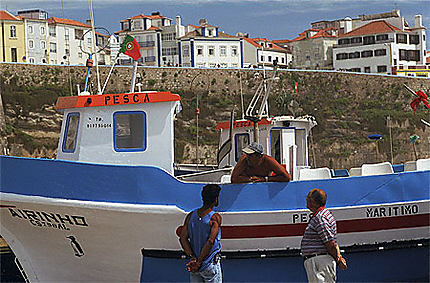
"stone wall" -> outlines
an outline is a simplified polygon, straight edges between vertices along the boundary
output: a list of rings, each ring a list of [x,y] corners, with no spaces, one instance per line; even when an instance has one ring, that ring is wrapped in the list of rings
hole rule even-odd
[[[430,157],[429,146],[429,129],[419,119],[430,120],[429,113],[421,104],[413,116],[409,104],[414,97],[402,87],[405,83],[415,90],[421,89],[428,93],[430,89],[430,80],[425,79],[346,73],[281,70],[277,75],[269,100],[270,115],[291,115],[288,105],[293,98],[299,103],[299,108],[295,110],[297,115],[309,114],[315,116],[319,125],[314,128],[312,147],[310,158],[312,165],[340,168],[348,168],[359,165],[364,162],[391,161],[389,131],[385,120],[388,115],[392,117],[392,132],[394,164],[413,159],[413,152],[408,140],[410,135],[415,134],[421,136],[416,147],[420,158]],[[236,117],[241,116],[241,92],[246,106],[263,78],[263,70],[199,69],[138,67],[139,79],[143,90],[167,90],[180,94],[183,111],[179,114],[175,128],[176,141],[175,148],[177,162],[195,162],[196,140],[196,122],[195,109],[198,100],[200,110],[199,121],[199,155],[202,162],[215,163],[218,141],[218,134],[215,130],[217,122],[228,120],[231,110],[236,107]],[[5,115],[5,127],[10,155],[50,157],[54,157],[60,128],[61,114],[55,112],[53,106],[58,96],[76,95],[78,84],[83,91],[86,68],[78,66],[42,66],[23,64],[2,64],[0,66],[0,83]],[[111,78],[107,84],[106,93],[129,92],[132,67],[118,67],[113,70]],[[368,134],[381,133],[384,139],[378,143],[380,155],[376,159],[375,152],[375,144],[367,139]],[[102,86],[109,71],[109,67],[99,67]],[[91,75],[89,89],[97,90],[96,75]],[[297,95],[293,88],[296,81],[299,86]],[[266,71],[266,76],[271,76],[272,71]]]

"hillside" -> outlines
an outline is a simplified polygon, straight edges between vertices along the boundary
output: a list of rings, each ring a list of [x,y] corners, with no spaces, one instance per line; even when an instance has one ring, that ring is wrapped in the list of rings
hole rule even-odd
[[[402,87],[405,83],[415,90],[430,92],[430,80],[426,79],[392,77],[367,74],[354,74],[348,73],[292,71],[285,70],[279,72],[269,99],[270,115],[290,115],[287,105],[293,98],[299,103],[300,109],[296,114],[300,115],[309,114],[315,116],[318,123],[313,132],[313,141],[310,159],[312,165],[339,168],[349,168],[364,162],[375,162],[375,144],[367,139],[367,135],[377,133],[383,135],[383,139],[378,143],[380,156],[378,161],[391,161],[389,131],[386,121],[388,114],[392,119],[392,131],[394,164],[413,159],[413,150],[408,137],[416,133],[420,138],[416,147],[419,158],[430,157],[430,129],[419,121],[423,118],[430,121],[430,112],[420,105],[414,116],[409,105],[414,97]],[[195,162],[196,123],[195,116],[196,101],[198,97],[200,111],[199,122],[199,151],[202,162],[215,163],[218,134],[215,130],[217,122],[229,119],[230,112],[236,104],[236,117],[241,117],[240,86],[241,81],[246,106],[262,79],[262,71],[250,70],[228,70],[171,68],[147,68],[140,67],[139,72],[144,90],[168,90],[180,94],[183,110],[178,116],[175,127],[176,142],[175,147],[176,161],[182,163]],[[51,158],[55,156],[62,116],[53,107],[58,96],[76,95],[77,83],[83,89],[86,67],[40,66],[20,64],[2,64],[0,66],[0,88],[4,111],[4,124],[0,116],[0,130],[4,129],[0,143],[7,137],[7,145],[10,155],[23,156],[46,157]],[[117,67],[114,71],[107,88],[107,93],[120,92],[128,92],[132,68],[126,67]],[[100,67],[102,82],[109,71],[107,67]],[[94,89],[96,76],[92,76],[90,87]],[[298,94],[294,93],[293,84],[298,81]]]

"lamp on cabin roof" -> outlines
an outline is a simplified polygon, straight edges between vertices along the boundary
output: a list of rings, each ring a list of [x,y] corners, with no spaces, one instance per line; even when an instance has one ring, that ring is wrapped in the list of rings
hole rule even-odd
[[[382,139],[382,135],[378,134],[372,134],[368,135],[368,138],[373,141],[375,141],[376,158],[376,160],[377,162],[379,158],[378,141]]]

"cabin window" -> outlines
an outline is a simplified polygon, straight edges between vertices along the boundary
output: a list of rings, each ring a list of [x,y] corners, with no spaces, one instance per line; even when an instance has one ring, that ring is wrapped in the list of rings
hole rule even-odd
[[[245,133],[241,134],[236,134],[235,137],[235,158],[236,162],[239,160],[243,153],[243,148],[245,148],[250,142],[249,134],[248,133]]]
[[[114,113],[114,147],[116,151],[142,151],[146,150],[146,113],[139,111],[128,111],[126,112],[118,112]]]
[[[63,143],[62,148],[63,152],[67,152],[72,153],[75,151],[77,139],[79,120],[80,116],[79,113],[69,113],[67,117],[66,123],[65,134],[64,132]]]
[[[272,129],[271,132],[271,156],[275,159],[280,163],[282,163],[281,158],[281,129]]]
[[[296,129],[295,131],[296,135],[297,155],[296,159],[297,165],[298,166],[305,166],[307,165],[306,154],[306,140],[305,129]]]

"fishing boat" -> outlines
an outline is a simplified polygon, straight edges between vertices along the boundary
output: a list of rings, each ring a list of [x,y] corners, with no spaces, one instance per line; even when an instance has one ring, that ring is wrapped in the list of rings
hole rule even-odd
[[[57,98],[56,109],[64,113],[56,160],[49,159],[0,156],[1,179],[0,186],[1,235],[13,251],[25,280],[33,282],[92,281],[169,281],[187,281],[186,259],[177,240],[186,214],[201,205],[200,191],[206,183],[221,184],[220,205],[215,209],[222,214],[222,265],[224,281],[250,282],[265,281],[306,281],[300,249],[300,241],[310,216],[305,203],[306,194],[313,188],[323,188],[328,194],[327,206],[337,220],[338,242],[349,265],[348,271],[338,272],[339,281],[429,281],[430,158],[413,162],[415,168],[394,173],[391,163],[367,164],[340,177],[327,168],[309,168],[308,140],[311,130],[317,123],[313,117],[269,116],[267,108],[269,87],[259,88],[247,111],[246,118],[219,123],[220,141],[217,167],[181,175],[174,161],[174,121],[181,108],[179,95],[166,91],[134,91],[134,78],[128,93],[91,95],[85,90],[76,96]],[[230,184],[230,174],[244,147],[252,141],[262,143],[266,154],[271,155],[287,168],[294,180],[286,183],[270,183]]]

